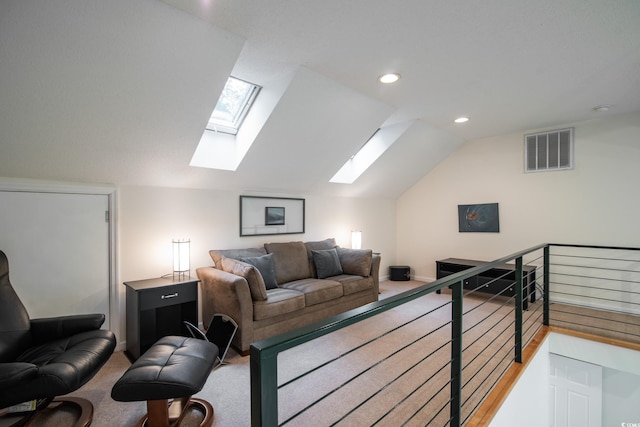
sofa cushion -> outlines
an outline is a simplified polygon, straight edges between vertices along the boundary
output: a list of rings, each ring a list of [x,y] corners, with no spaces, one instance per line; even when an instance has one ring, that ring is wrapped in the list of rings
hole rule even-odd
[[[262,301],[267,299],[267,289],[262,276],[258,269],[253,265],[231,258],[221,256],[218,261],[219,267],[220,270],[240,276],[246,279],[248,284],[251,295],[253,301]]]
[[[337,247],[336,243],[335,238],[330,238],[320,241],[315,241],[305,242],[304,244],[307,250],[307,254],[309,262],[311,274],[311,277],[317,277],[317,274],[314,263],[312,253],[313,250],[324,250],[331,249]]]
[[[338,257],[339,257],[343,272],[346,274],[359,275],[367,278],[370,274],[372,259],[372,250],[368,249],[357,249],[337,248]]]
[[[321,279],[342,274],[343,273],[336,249],[321,250],[312,250],[312,254],[316,271],[317,278]]]
[[[238,259],[241,257],[257,257],[267,254],[266,250],[263,248],[248,248],[244,249],[239,249],[217,250],[210,250],[209,253],[213,261],[216,268],[221,269],[219,265],[220,258],[224,256],[228,258]]]
[[[281,288],[278,288],[267,291],[268,296],[266,301],[255,301],[253,304],[253,314],[254,320],[260,320],[297,311],[303,309],[305,306],[305,296],[300,292],[294,290]]]
[[[303,293],[305,298],[305,305],[310,306],[334,299],[339,298],[343,296],[343,288],[340,283],[332,280],[309,278],[305,279],[293,281],[282,285],[283,288],[298,291]]]
[[[273,254],[274,265],[278,284],[281,284],[300,279],[310,278],[311,274],[306,249],[303,242],[299,241],[297,242],[275,243],[266,243],[265,248],[267,252]]]
[[[276,278],[272,254],[268,254],[260,257],[240,257],[240,261],[250,264],[256,267],[262,276],[265,285],[267,290],[277,288],[278,286]]]
[[[357,275],[346,275],[342,275],[331,277],[331,280],[339,282],[343,285],[343,291],[344,295],[348,295],[352,294],[372,288],[374,284],[373,280],[369,277],[364,277]]]

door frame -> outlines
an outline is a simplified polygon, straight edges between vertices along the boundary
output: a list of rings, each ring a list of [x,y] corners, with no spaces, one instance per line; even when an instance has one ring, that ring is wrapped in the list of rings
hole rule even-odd
[[[108,252],[109,256],[108,265],[109,276],[108,280],[109,286],[109,316],[110,320],[109,329],[119,336],[121,331],[122,325],[120,305],[120,296],[118,290],[116,245],[117,225],[115,220],[116,204],[116,187],[112,185],[99,185],[42,181],[21,179],[0,178],[0,191],[11,192],[52,193],[75,194],[106,195],[108,202]]]

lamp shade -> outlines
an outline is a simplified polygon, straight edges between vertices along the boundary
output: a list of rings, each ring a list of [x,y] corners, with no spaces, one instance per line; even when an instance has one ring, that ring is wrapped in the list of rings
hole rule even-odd
[[[190,270],[190,239],[173,239],[173,273],[184,273]]]
[[[362,232],[360,231],[352,231],[351,238],[351,243],[352,249],[361,249],[362,245]]]

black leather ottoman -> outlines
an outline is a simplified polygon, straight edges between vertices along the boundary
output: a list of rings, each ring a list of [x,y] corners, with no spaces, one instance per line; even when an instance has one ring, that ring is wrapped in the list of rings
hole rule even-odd
[[[147,415],[136,425],[153,427],[158,426],[178,426],[189,410],[196,409],[203,413],[203,420],[200,426],[211,426],[213,419],[213,408],[211,404],[201,399],[191,398],[192,395],[200,391],[204,385],[218,355],[218,347],[214,344],[203,340],[178,336],[168,336],[160,339],[139,358],[132,365],[114,385],[110,394],[114,400],[126,402],[135,401],[147,401]],[[175,399],[169,408],[168,399]]]

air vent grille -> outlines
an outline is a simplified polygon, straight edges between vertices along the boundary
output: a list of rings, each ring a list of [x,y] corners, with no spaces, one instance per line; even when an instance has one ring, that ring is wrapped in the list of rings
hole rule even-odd
[[[566,170],[573,169],[573,127],[567,129],[555,130],[546,132],[526,135],[524,139],[525,145],[525,172],[537,172],[557,170]]]

